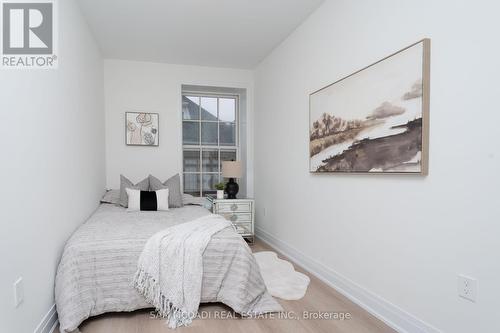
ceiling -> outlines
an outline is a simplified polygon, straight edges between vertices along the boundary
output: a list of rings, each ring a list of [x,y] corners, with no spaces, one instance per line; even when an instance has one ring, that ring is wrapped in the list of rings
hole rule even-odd
[[[78,0],[85,17],[99,44],[105,58],[110,58],[220,67],[243,68],[253,68],[296,28],[301,22],[321,4],[324,0]]]

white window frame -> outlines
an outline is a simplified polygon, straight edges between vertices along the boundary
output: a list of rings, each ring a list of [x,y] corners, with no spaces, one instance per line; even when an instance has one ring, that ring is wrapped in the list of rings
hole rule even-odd
[[[191,96],[200,97],[199,114],[199,119],[193,120],[183,119],[182,113],[183,111],[181,106],[181,113],[182,129],[184,122],[188,122],[199,123],[199,131],[200,145],[185,145],[183,141],[183,134],[182,137],[182,183],[185,192],[184,181],[184,174],[197,174],[199,177],[199,193],[200,197],[203,196],[203,174],[209,174],[218,175],[218,183],[223,181],[221,166],[221,151],[227,150],[232,151],[236,151],[236,159],[240,161],[240,154],[241,150],[240,145],[240,139],[239,135],[240,131],[240,96],[237,94],[211,93],[205,92],[200,92],[182,91],[182,95],[181,100],[185,96]],[[219,98],[231,98],[235,99],[235,146],[220,145],[220,126],[217,126],[217,145],[205,145],[201,143],[202,138],[201,134],[203,122],[220,123],[220,121],[202,120],[201,117],[201,97],[217,98],[217,119],[219,116]],[[198,172],[184,171],[184,150],[199,150],[200,171]],[[218,172],[204,172],[203,167],[203,151],[205,150],[209,151],[218,150]],[[215,189],[209,191],[215,192]]]

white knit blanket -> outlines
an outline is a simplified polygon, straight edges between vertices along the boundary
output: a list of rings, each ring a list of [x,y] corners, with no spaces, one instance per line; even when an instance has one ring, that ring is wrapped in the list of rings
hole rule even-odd
[[[172,328],[189,325],[196,316],[200,304],[203,269],[202,255],[212,236],[221,230],[231,225],[230,222],[218,215],[211,214],[186,223],[171,227],[154,234],[147,242],[139,258],[137,271],[134,280],[134,286],[157,311],[162,317],[167,318],[168,326]]]

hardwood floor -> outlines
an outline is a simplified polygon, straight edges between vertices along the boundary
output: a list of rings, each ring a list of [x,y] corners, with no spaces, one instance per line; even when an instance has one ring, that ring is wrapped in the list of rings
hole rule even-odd
[[[129,313],[110,313],[88,319],[79,327],[82,333],[207,333],[269,332],[278,333],[320,332],[331,333],[359,333],[396,332],[376,318],[318,279],[295,265],[296,269],[312,278],[305,297],[297,301],[287,301],[278,299],[285,310],[285,315],[291,315],[296,319],[268,318],[245,319],[241,318],[213,318],[222,311],[226,314],[231,312],[230,308],[218,303],[208,304],[201,304],[200,309],[204,315],[209,314],[206,318],[194,320],[191,326],[171,330],[165,325],[164,320],[150,317],[150,310],[142,310]],[[308,319],[303,316],[304,311],[313,314],[326,313],[333,317],[337,313],[350,314],[350,319]],[[255,252],[269,250],[273,250],[264,243],[257,240],[251,249]],[[279,255],[283,260],[288,258]],[[58,327],[54,332],[59,333]]]

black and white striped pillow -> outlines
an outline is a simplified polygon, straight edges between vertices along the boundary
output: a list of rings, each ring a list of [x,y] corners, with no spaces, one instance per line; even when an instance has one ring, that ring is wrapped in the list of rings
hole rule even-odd
[[[169,189],[163,189],[155,191],[144,191],[127,188],[126,187],[126,191],[128,196],[128,207],[127,211],[165,211],[169,210],[168,200],[169,194]]]

